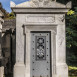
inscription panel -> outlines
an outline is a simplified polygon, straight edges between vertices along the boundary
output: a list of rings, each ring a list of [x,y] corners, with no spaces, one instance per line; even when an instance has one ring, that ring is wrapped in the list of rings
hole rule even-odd
[[[43,15],[39,16],[35,15],[36,16],[27,16],[26,21],[28,23],[54,23],[55,21],[55,17],[53,16],[46,16],[48,15],[41,16]]]
[[[31,32],[31,77],[51,77],[50,74],[51,69],[50,68],[50,33],[48,32],[43,33],[45,32]]]

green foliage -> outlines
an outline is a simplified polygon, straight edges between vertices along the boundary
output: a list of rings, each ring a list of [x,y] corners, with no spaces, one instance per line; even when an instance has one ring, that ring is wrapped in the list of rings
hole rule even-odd
[[[75,13],[73,10],[69,10],[71,11],[68,11],[67,15],[71,15]]]
[[[8,18],[6,19],[14,19],[15,17],[14,13],[12,12],[8,14]]]
[[[69,66],[69,77],[77,77],[77,67],[71,66]]]
[[[66,28],[66,34],[67,38],[66,36],[67,44],[67,48],[70,48],[74,46],[75,47],[77,47],[77,10],[74,10],[76,11],[72,14],[70,15],[69,13],[66,17],[66,22],[67,20],[66,25],[67,25]]]
[[[69,15],[71,14],[67,14],[66,17],[66,43],[67,45],[66,44],[67,48],[67,54],[68,52],[67,57],[67,61],[68,65],[70,65],[77,66],[77,9],[75,6],[74,10],[75,9],[73,14]],[[77,77],[77,75],[75,76],[75,72],[75,71],[71,69],[72,75],[74,76],[69,76],[71,77]],[[77,74],[77,70],[76,72]],[[73,74],[74,74],[74,75],[73,75]]]
[[[4,9],[1,3],[0,4],[0,9],[3,13],[4,14],[4,18],[7,18],[9,13]]]
[[[14,19],[15,17],[13,12],[9,13],[4,9],[1,3],[0,4],[0,9],[3,13],[4,15],[4,19]]]

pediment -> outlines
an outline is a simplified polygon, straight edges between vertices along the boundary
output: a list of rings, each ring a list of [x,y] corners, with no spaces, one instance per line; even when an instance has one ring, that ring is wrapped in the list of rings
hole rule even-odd
[[[30,8],[28,7],[33,8],[42,8],[40,7],[45,8],[71,8],[71,2],[67,3],[66,5],[59,3],[55,1],[47,0],[33,0],[25,2],[24,2],[20,4],[16,5],[15,3],[11,1],[11,7],[15,7],[26,8]]]

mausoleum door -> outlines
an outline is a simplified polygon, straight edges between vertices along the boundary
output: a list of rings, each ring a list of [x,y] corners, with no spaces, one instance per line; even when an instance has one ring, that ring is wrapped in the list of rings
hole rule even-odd
[[[30,49],[31,53],[31,59],[30,57],[31,61],[31,69],[30,67],[31,71],[31,77],[52,77],[50,76],[51,68],[50,70],[51,65],[50,67],[51,63],[50,64],[51,60],[50,62],[51,57],[50,59],[51,54],[50,56],[50,49],[51,51],[50,46],[50,41],[51,43],[50,38],[50,34],[51,36],[50,32],[46,31],[48,32],[44,31],[46,32],[41,31],[37,31],[36,33],[36,31],[32,31],[31,34],[31,51]]]

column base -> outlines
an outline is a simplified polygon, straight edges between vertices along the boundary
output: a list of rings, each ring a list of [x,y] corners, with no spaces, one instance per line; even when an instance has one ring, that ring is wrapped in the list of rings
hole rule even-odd
[[[57,65],[56,70],[56,77],[68,77],[68,67],[66,63],[61,63]]]
[[[25,77],[25,65],[22,63],[16,63],[14,66],[14,72],[13,77]]]

